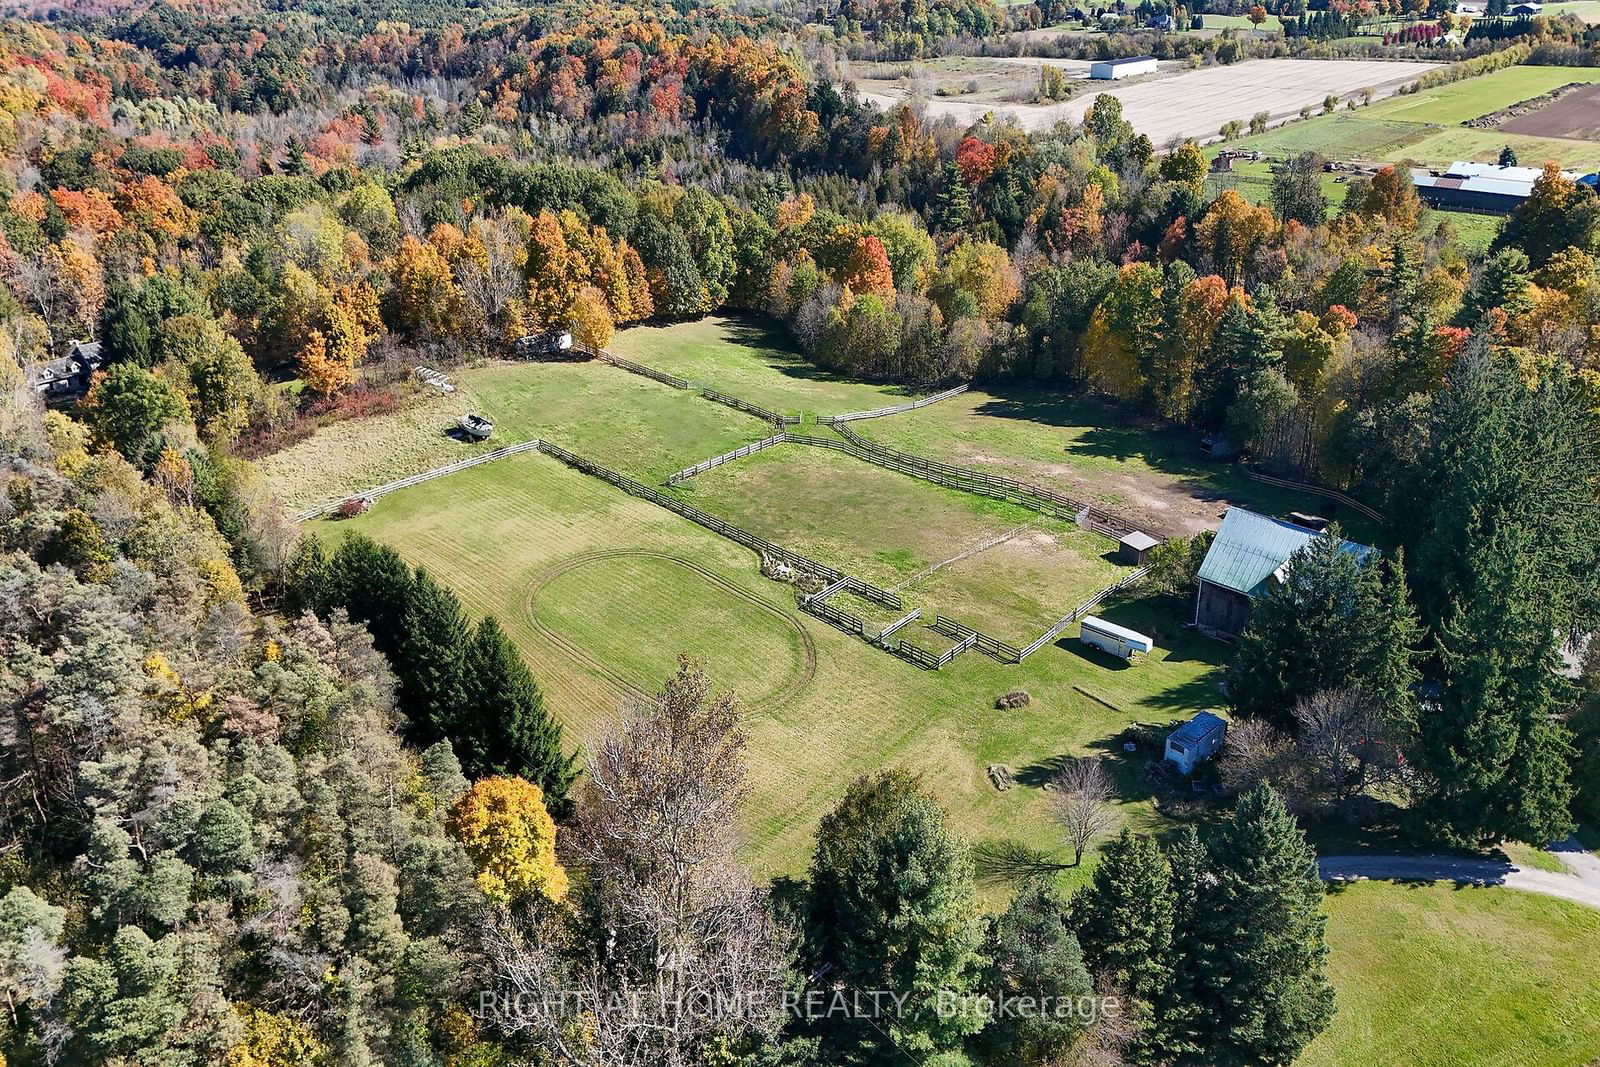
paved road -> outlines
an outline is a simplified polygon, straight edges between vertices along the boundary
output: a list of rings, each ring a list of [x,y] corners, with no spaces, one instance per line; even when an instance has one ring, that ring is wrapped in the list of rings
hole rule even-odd
[[[1485,886],[1503,886],[1552,896],[1600,909],[1600,858],[1587,851],[1575,840],[1570,839],[1553,847],[1552,851],[1570,873],[1558,873],[1521,867],[1505,861],[1437,855],[1361,855],[1320,857],[1319,862],[1320,875],[1327,881],[1366,879],[1408,881],[1446,881]]]

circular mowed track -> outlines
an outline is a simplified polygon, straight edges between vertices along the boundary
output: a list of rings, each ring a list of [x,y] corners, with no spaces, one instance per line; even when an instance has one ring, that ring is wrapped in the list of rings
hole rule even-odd
[[[777,688],[748,703],[747,707],[757,710],[782,706],[807,688],[816,676],[817,654],[811,635],[796,617],[770,602],[730,582],[721,576],[684,557],[669,553],[637,549],[617,549],[588,552],[562,560],[535,576],[525,594],[524,607],[535,631],[553,646],[604,679],[625,696],[643,697],[649,695],[638,679],[632,678],[552,626],[548,610],[541,617],[540,598],[552,583],[576,570],[629,560],[644,560],[667,564],[688,572],[716,589],[773,618],[794,634],[798,641],[799,661]]]

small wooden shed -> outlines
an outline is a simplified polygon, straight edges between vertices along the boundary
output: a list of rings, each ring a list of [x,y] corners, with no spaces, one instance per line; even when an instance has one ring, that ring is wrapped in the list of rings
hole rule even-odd
[[[1158,539],[1142,531],[1135,530],[1123,536],[1119,541],[1119,558],[1124,562],[1139,566],[1145,565],[1147,554],[1160,543]]]

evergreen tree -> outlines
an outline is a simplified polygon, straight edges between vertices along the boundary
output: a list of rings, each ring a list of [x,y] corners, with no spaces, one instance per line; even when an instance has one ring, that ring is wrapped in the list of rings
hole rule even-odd
[[[351,620],[365,624],[371,633],[376,647],[392,659],[400,649],[406,607],[412,583],[411,571],[393,549],[360,534],[352,534],[344,539],[329,560],[317,612],[324,615],[341,606],[347,611]]]
[[[1336,525],[1306,544],[1290,561],[1282,580],[1257,601],[1227,669],[1228,692],[1233,707],[1239,714],[1269,718],[1281,726],[1292,727],[1291,707],[1301,695],[1337,688],[1360,689],[1380,701],[1391,721],[1400,727],[1414,719],[1413,688],[1419,675],[1413,661],[1421,630],[1406,595],[1402,573],[1376,558],[1363,559],[1344,547]]]
[[[1438,704],[1423,717],[1414,762],[1423,780],[1418,808],[1427,828],[1447,843],[1472,844],[1513,838],[1541,844],[1570,830],[1569,737],[1556,716],[1571,704],[1570,688],[1557,674],[1559,647],[1566,635],[1594,629],[1600,579],[1600,520],[1593,503],[1600,467],[1593,414],[1575,382],[1554,372],[1530,388],[1512,360],[1477,351],[1457,359],[1447,388],[1436,399],[1425,448],[1403,498],[1416,503],[1398,518],[1412,541],[1412,583],[1436,644],[1440,689]]]
[[[993,925],[986,954],[989,961],[988,987],[998,1003],[1003,998],[1029,998],[1046,1007],[1036,1016],[998,1017],[984,1033],[1007,1047],[1014,1062],[1045,1062],[1063,1052],[1080,1030],[1078,1017],[1053,1015],[1054,1007],[1093,994],[1093,982],[1084,964],[1081,948],[1067,920],[1067,903],[1050,879],[1042,877],[1028,881]]]
[[[970,216],[970,190],[959,169],[953,161],[945,165],[939,190],[934,206],[933,216],[937,230],[945,234],[958,234],[966,225]]]
[[[491,615],[478,625],[465,656],[467,682],[460,713],[455,716],[451,740],[468,775],[475,778],[491,775],[521,777],[541,787],[550,812],[559,818],[569,807],[569,790],[576,773],[573,757],[562,754],[562,729],[544,706],[542,694],[517,650]]]
[[[1200,926],[1210,885],[1210,857],[1194,827],[1186,825],[1162,848],[1170,868],[1173,903],[1172,974],[1156,1009],[1155,1033],[1153,1043],[1163,1057],[1180,1060],[1201,1053],[1205,1024],[1200,999],[1200,968],[1205,952]]]
[[[828,1063],[922,1062],[933,1054],[953,1048],[983,1022],[976,1014],[935,1012],[939,991],[967,992],[975,982],[981,932],[973,893],[969,856],[947,827],[943,812],[912,775],[897,769],[854,780],[838,806],[820,824],[810,874],[804,951],[811,971],[849,990],[892,990],[910,996],[903,1009],[890,1019],[831,1018],[823,1020],[821,1038]]]
[[[1175,904],[1171,870],[1156,841],[1126,829],[1106,847],[1090,884],[1077,892],[1071,900],[1071,916],[1087,966],[1148,1007],[1162,999],[1173,971],[1171,955]]]
[[[468,704],[467,662],[472,630],[454,594],[419,568],[408,590],[402,622],[399,652],[393,663],[400,682],[400,704],[411,720],[413,735],[424,744],[452,735]]]
[[[1240,798],[1232,818],[1221,825],[1209,843],[1213,881],[1201,898],[1197,923],[1200,951],[1193,956],[1198,968],[1202,1060],[1213,1065],[1290,1064],[1333,1017],[1334,992],[1326,977],[1325,917],[1321,909],[1324,892],[1313,852],[1298,825],[1271,788],[1260,786]]]

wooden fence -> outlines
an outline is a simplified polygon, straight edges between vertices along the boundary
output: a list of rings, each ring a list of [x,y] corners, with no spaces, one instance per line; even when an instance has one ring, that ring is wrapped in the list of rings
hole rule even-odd
[[[604,351],[597,351],[596,358],[605,363],[654,380],[678,389],[689,390],[692,386],[686,380],[614,355]]]
[[[913,609],[912,611],[884,627],[877,636],[878,643],[882,644],[899,631],[921,617],[921,609]]]
[[[1062,632],[1109,596],[1139,580],[1148,572],[1149,567],[1141,567],[1117,582],[1101,590],[1057,621],[1032,643],[1020,650],[1017,661],[1021,662],[1052,641]]]
[[[842,440],[790,433],[787,440],[797,443],[840,450],[871,463],[944,486],[1008,501],[1043,514],[1070,519],[1115,542],[1138,527],[1125,518],[1053,490],[1017,480],[927,459],[873,442],[841,425],[835,427]]]
[[[424,472],[344,496],[338,499],[294,514],[291,518],[296,523],[304,522],[332,512],[346,500],[354,498],[375,499],[392,492],[506,457],[540,448],[542,443],[536,439],[527,442],[503,447]]]
[[[1243,470],[1250,479],[1266,484],[1328,499],[1346,507],[1378,523],[1387,523],[1386,517],[1376,510],[1339,491],[1271,476],[1251,470],[1247,467]]]
[[[932,629],[947,636],[965,640],[970,638],[972,646],[1003,662],[1017,662],[1021,652],[1017,648],[954,620],[936,613]]]
[[[837,425],[852,421],[882,417],[912,411],[964,393],[969,390],[969,385],[962,384],[935,394],[930,395],[908,403],[866,411],[854,412],[818,418],[818,422],[825,425]]]
[[[784,416],[760,406],[707,387],[699,387],[699,393],[704,398],[747,413],[779,426],[797,424],[801,421],[799,416]]]
[[[594,357],[608,364],[665,384],[673,388],[695,392],[703,398],[741,411],[778,426],[800,424],[800,416],[784,416],[766,408],[708,387],[700,386],[678,377],[598,349]]]
[[[865,622],[860,617],[842,610],[820,599],[802,601],[802,610],[821,618],[855,636],[865,637]]]
[[[666,485],[675,486],[711,469],[758,452],[777,444],[787,443],[788,437],[787,433],[779,433],[701,462],[672,474],[666,479]]]

